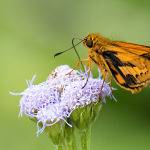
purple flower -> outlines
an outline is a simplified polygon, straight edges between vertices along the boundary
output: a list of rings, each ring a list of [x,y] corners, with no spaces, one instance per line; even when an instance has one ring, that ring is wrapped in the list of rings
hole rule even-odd
[[[33,84],[33,78],[31,81],[27,82],[28,84],[28,88],[19,94],[17,94],[22,96],[20,102],[20,114],[22,115],[26,115],[32,118],[36,118],[38,127],[38,134],[42,132],[47,126],[51,126],[61,120],[65,121],[69,126],[71,126],[66,120],[71,114],[74,110],[80,107],[84,107],[92,103],[96,102],[101,101],[101,100],[105,102],[105,97],[109,96],[110,98],[112,95],[112,90],[110,86],[100,78],[94,79],[91,75],[87,78],[87,72],[83,73],[73,69],[66,65],[63,65],[58,67],[51,73],[46,81],[36,85]],[[42,123],[42,127],[40,127],[39,123]],[[88,78],[88,82],[87,79]]]

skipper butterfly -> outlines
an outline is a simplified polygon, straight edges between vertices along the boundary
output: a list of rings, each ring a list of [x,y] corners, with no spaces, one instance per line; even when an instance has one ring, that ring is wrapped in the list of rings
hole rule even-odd
[[[107,75],[111,80],[111,76],[113,76],[116,82],[123,88],[132,92],[133,93],[135,93],[139,92],[150,83],[150,47],[142,45],[124,42],[118,41],[113,41],[108,39],[104,37],[99,34],[93,34],[93,33],[88,35],[88,36],[84,38],[83,43],[88,49],[88,59],[89,67],[93,61],[98,66],[102,73],[104,79],[105,79]]]

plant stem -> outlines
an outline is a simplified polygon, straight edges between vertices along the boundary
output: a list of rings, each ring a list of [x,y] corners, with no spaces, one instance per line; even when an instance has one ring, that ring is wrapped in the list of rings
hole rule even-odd
[[[57,150],[66,150],[66,146],[65,139],[64,141],[59,144],[58,143]]]
[[[70,139],[67,141],[67,146],[68,150],[77,150],[76,144],[76,140],[75,135],[73,130],[72,135],[70,135]]]
[[[57,150],[64,150],[64,146],[62,145],[58,145]]]
[[[80,132],[81,144],[81,149],[84,150],[90,150],[90,144],[91,140],[90,142],[91,138],[91,126],[89,126],[89,128],[81,130]]]
[[[77,150],[76,144],[75,131],[76,133],[75,127],[70,127],[67,125],[66,124],[65,131],[65,135],[66,143],[68,150]],[[68,119],[67,121],[71,123],[71,120]]]

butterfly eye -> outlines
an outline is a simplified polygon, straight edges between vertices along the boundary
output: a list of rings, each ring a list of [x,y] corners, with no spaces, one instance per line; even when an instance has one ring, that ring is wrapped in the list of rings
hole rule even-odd
[[[93,46],[93,41],[91,40],[87,40],[86,42],[86,46],[90,48],[94,47]]]

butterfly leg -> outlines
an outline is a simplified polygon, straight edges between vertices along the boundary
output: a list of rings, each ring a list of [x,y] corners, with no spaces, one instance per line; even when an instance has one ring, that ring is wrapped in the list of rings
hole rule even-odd
[[[82,88],[83,89],[87,84],[88,83],[89,77],[90,76],[90,72],[92,67],[91,66],[92,66],[92,62],[90,58],[87,59],[84,59],[84,60],[87,64],[86,66],[88,67],[88,73],[87,70],[85,69],[85,74],[88,76],[86,77],[86,81],[84,85]],[[87,74],[86,73],[87,73]]]
[[[91,68],[91,65],[92,61],[91,63],[89,59],[83,59],[83,61],[82,59],[80,63],[80,61],[77,61],[76,65],[75,63],[75,67],[73,67],[73,68],[70,72],[65,75],[67,75],[71,74],[74,69],[75,71],[78,67],[79,69],[79,67],[81,64],[82,61],[82,65],[83,63],[87,64],[85,65],[88,66],[90,72]],[[84,69],[84,71],[85,71],[85,70]]]
[[[88,68],[91,68],[91,61],[88,59],[84,59],[82,60],[81,61],[81,62],[79,61],[77,61],[76,65],[78,68],[81,64],[81,63],[82,61],[83,65],[85,63],[87,67],[88,65]]]
[[[104,63],[103,64],[101,60],[101,63],[98,64],[99,68],[103,78],[103,81],[101,86],[101,90],[99,91],[102,91],[104,86],[104,83],[107,82],[111,87],[111,79],[112,81],[111,75],[110,75],[108,70]]]
[[[101,90],[100,90],[101,92],[104,86],[105,81],[107,81],[108,76],[108,72],[105,70],[102,71],[103,81],[101,86]]]

